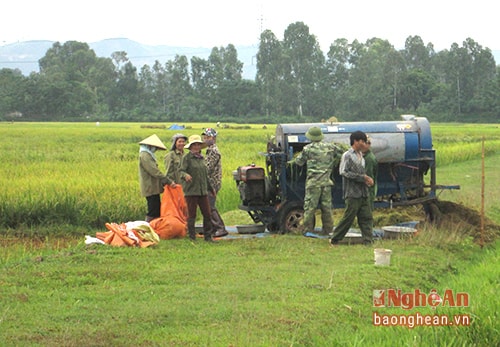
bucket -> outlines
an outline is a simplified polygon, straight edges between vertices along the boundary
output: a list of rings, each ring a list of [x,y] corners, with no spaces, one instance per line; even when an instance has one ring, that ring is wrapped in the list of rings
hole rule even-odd
[[[390,264],[390,258],[393,250],[387,249],[377,248],[379,249],[374,249],[374,255],[375,265],[385,266],[389,266]]]

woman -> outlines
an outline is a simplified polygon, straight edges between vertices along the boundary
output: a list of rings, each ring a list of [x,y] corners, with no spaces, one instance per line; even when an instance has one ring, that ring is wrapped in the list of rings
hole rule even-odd
[[[165,146],[156,134],[154,134],[140,142],[139,159],[139,179],[141,194],[147,201],[147,213],[145,218],[145,222],[149,222],[156,218],[160,217],[160,206],[161,204],[160,195],[163,190],[163,186],[168,183],[165,175],[159,170],[155,155],[156,150],[166,150]]]
[[[184,135],[179,133],[172,136],[172,145],[171,149],[167,154],[164,159],[166,171],[165,175],[169,181],[168,184],[172,184],[175,189],[176,184],[181,184],[179,170],[181,161],[184,154],[184,149],[186,142],[189,139]]]
[[[190,150],[182,159],[180,169],[180,176],[186,202],[188,211],[188,235],[191,240],[196,240],[195,225],[197,207],[199,207],[203,216],[203,229],[205,241],[213,242],[212,233],[211,212],[208,197],[208,192],[213,190],[209,182],[207,169],[204,158],[201,153],[201,149],[207,146],[201,139],[200,135],[193,135],[189,137],[189,143],[184,147]]]

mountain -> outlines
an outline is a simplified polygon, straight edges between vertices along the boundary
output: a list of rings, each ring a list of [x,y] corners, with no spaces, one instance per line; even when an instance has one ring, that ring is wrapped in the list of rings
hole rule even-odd
[[[94,50],[97,56],[110,58],[112,53],[118,51],[123,51],[127,52],[127,56],[134,66],[139,70],[146,64],[152,67],[157,59],[163,65],[168,61],[174,59],[176,55],[185,55],[189,60],[194,56],[205,59],[210,55],[212,48],[198,47],[180,47],[161,45],[156,46],[146,45],[124,38],[116,38],[103,40],[97,42],[89,43],[89,47]],[[41,41],[29,41],[21,42],[0,46],[0,69],[4,68],[19,69],[24,75],[28,75],[32,72],[39,72],[38,60],[44,56],[54,43],[54,41]],[[253,46],[235,46],[238,54],[238,59],[244,64],[242,74],[244,79],[254,80],[256,73],[255,57],[257,53],[257,45]]]
[[[205,59],[209,56],[212,48],[198,47],[180,47],[161,45],[156,46],[146,45],[124,38],[115,38],[89,43],[89,47],[94,50],[97,56],[110,58],[112,53],[118,51],[125,51],[132,64],[139,70],[146,64],[152,67],[157,59],[163,65],[168,61],[174,59],[176,55],[185,55],[189,60],[194,56]],[[48,49],[52,47],[54,41],[41,41],[29,41],[21,42],[0,46],[0,69],[5,68],[18,69],[25,75],[39,71],[38,60],[44,56]],[[256,44],[251,46],[235,46],[238,54],[238,59],[244,64],[242,75],[244,79],[254,80],[256,75],[256,56],[258,48]],[[500,50],[491,50],[497,65],[500,64]]]

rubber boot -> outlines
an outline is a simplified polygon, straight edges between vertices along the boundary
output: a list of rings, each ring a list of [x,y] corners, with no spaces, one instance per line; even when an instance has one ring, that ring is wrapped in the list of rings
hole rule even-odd
[[[195,218],[188,218],[187,225],[188,231],[188,235],[191,240],[196,240],[195,222]]]
[[[213,239],[212,235],[214,230],[213,231],[213,226],[211,222],[210,216],[203,218],[203,226],[204,236],[204,240],[208,242],[215,242]]]

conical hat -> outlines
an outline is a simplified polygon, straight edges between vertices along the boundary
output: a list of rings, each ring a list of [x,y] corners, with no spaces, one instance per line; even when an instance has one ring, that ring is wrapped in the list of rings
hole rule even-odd
[[[166,147],[162,142],[159,137],[155,134],[152,135],[138,143],[141,144],[148,145],[156,147],[163,150],[166,150]]]

